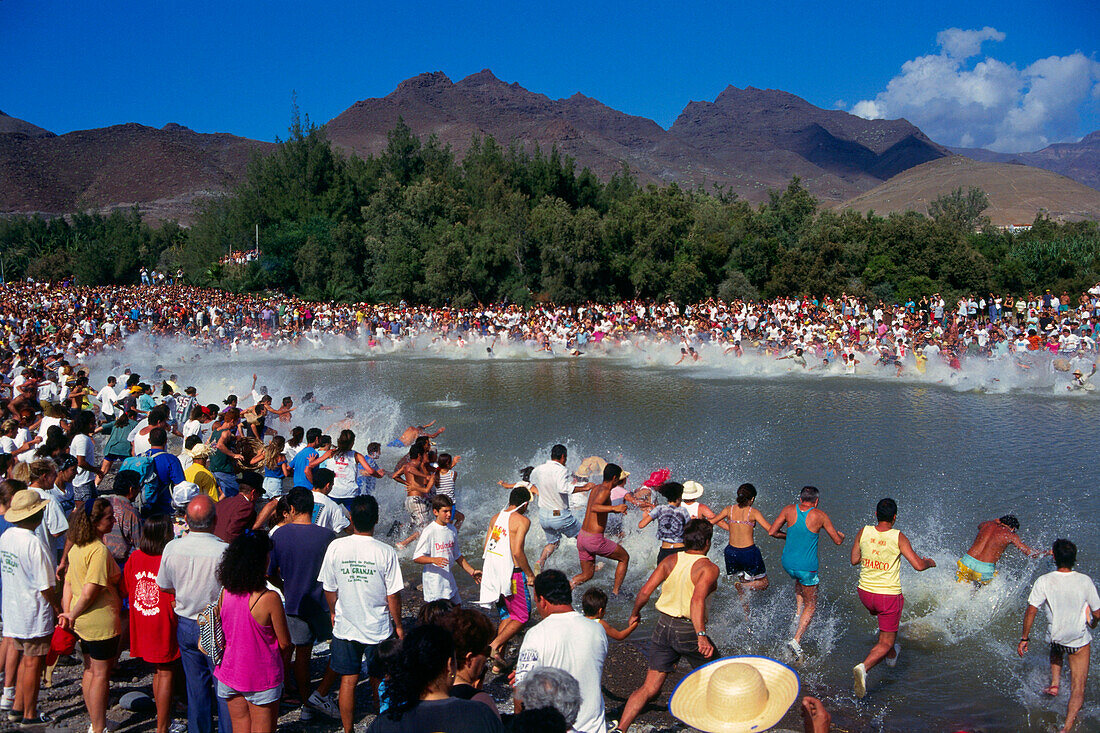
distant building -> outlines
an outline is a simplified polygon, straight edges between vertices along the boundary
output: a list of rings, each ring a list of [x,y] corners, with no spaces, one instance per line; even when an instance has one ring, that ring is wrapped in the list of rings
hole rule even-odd
[[[1032,228],[1032,224],[1026,224],[1018,225],[1010,224],[1003,227],[1004,230],[1011,233],[1015,233],[1019,232],[1028,231]]]

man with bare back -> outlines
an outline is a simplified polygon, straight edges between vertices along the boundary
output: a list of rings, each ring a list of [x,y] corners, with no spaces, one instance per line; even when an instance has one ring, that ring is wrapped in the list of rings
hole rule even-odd
[[[624,484],[628,475],[616,464],[609,463],[604,467],[602,483],[596,485],[590,490],[584,520],[577,538],[577,547],[582,571],[572,579],[571,586],[576,587],[592,578],[595,571],[595,557],[601,556],[618,561],[613,587],[613,595],[618,595],[628,568],[629,556],[626,550],[605,536],[608,513],[626,513],[627,504],[612,505],[610,495],[612,489]]]
[[[436,484],[438,473],[427,461],[427,451],[418,444],[414,444],[409,450],[409,460],[392,474],[392,479],[405,486],[406,496],[405,507],[409,514],[413,531],[411,535],[395,545],[401,550],[419,537],[420,530],[432,519],[430,504],[432,491]]]
[[[1018,536],[1019,522],[1014,515],[1006,515],[998,519],[986,521],[980,524],[977,536],[968,552],[957,563],[957,583],[970,582],[980,586],[990,583],[996,574],[995,566],[1009,544],[1017,546],[1022,552],[1030,557],[1038,557],[1044,553],[1032,549],[1022,542]]]
[[[429,438],[434,438],[444,432],[445,428],[444,426],[433,432],[428,432],[428,428],[432,427],[436,421],[434,420],[424,425],[410,426],[405,429],[400,436],[389,443],[387,447],[407,447],[412,445],[418,437],[425,436]]]

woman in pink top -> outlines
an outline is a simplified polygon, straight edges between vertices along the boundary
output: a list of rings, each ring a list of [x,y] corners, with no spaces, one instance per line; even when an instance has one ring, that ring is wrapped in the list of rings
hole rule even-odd
[[[284,609],[278,594],[266,587],[266,576],[272,544],[266,532],[249,530],[233,541],[226,550],[217,569],[217,578],[224,588],[221,597],[221,618],[226,643],[222,662],[214,670],[218,696],[226,700],[234,733],[268,733],[275,730],[283,684],[282,652],[290,647],[291,642]]]

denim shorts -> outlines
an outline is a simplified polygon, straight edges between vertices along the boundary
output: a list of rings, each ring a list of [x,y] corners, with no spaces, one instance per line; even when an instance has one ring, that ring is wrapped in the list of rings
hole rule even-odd
[[[648,659],[648,669],[660,672],[673,672],[679,660],[684,659],[694,669],[722,656],[716,650],[709,660],[698,651],[698,636],[690,618],[672,617],[660,611],[650,639]]]
[[[241,696],[249,703],[258,706],[266,705],[277,702],[282,698],[283,685],[281,684],[266,690],[251,692],[240,692],[226,685],[222,681],[216,680],[217,688],[216,692],[218,697],[227,700],[233,697]]]
[[[350,640],[345,640],[333,637],[330,646],[330,667],[335,674],[342,675],[361,675],[364,668],[369,668],[377,652],[378,644],[371,644]]]
[[[552,512],[540,510],[539,515],[539,521],[544,531],[547,544],[557,544],[563,535],[574,539],[579,534],[581,526],[573,515],[568,509],[563,509],[559,515],[555,516]]]

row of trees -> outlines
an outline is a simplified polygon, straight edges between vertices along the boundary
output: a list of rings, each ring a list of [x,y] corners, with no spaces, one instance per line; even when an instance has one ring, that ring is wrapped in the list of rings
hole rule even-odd
[[[19,218],[0,222],[0,240],[9,274],[57,279],[72,273],[80,283],[134,282],[140,265],[183,266],[190,282],[239,290],[284,289],[315,299],[428,302],[433,304],[547,300],[561,303],[641,297],[694,301],[713,296],[754,298],[796,293],[836,294],[842,291],[890,300],[941,293],[1021,292],[1048,287],[1078,292],[1100,280],[1100,230],[1095,223],[1061,224],[1039,217],[1031,231],[1011,234],[987,226],[985,193],[959,190],[932,203],[929,217],[914,212],[883,217],[822,208],[796,179],[756,207],[721,189],[710,191],[638,185],[626,169],[605,183],[557,153],[500,146],[491,138],[477,139],[461,161],[432,137],[423,143],[402,123],[389,133],[387,150],[366,159],[342,156],[309,121],[292,125],[288,139],[267,157],[254,159],[236,193],[210,205],[189,231],[169,224],[153,231],[134,214],[78,215],[69,222]],[[215,264],[231,249],[248,248],[259,225],[262,257],[244,267]]]

